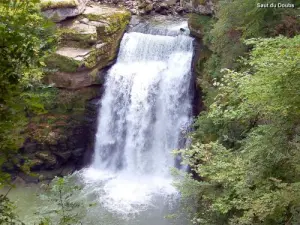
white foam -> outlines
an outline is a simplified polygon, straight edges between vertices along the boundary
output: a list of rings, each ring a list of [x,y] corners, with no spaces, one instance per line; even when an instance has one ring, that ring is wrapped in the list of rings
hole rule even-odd
[[[92,193],[98,193],[98,201],[105,206],[104,207],[113,212],[124,215],[129,214],[134,214],[146,210],[150,207],[154,207],[153,202],[154,198],[159,198],[163,201],[167,201],[170,198],[176,198],[179,194],[172,184],[172,180],[170,177],[152,176],[151,175],[145,176],[136,176],[121,172],[117,174],[106,171],[90,168],[83,171],[83,175],[85,179],[85,192]]]

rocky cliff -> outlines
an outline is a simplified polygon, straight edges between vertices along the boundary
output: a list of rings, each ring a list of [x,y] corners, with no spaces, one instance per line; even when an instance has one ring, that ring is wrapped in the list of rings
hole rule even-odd
[[[90,158],[92,152],[96,127],[98,103],[102,92],[101,85],[103,81],[105,72],[110,65],[114,62],[122,36],[130,20],[131,14],[127,10],[111,6],[107,6],[94,3],[90,3],[86,0],[43,0],[40,5],[45,16],[53,20],[56,24],[59,37],[59,44],[55,53],[48,57],[46,61],[48,69],[44,82],[55,88],[49,88],[48,99],[46,106],[48,113],[28,118],[29,122],[24,133],[26,140],[20,151],[20,160],[22,164],[27,166],[34,175],[30,176],[18,172],[19,177],[29,182],[36,182],[51,179],[56,175],[65,175],[83,166]]]
[[[46,82],[60,88],[76,89],[102,83],[103,79],[103,73],[102,69],[110,65],[116,57],[119,45],[123,34],[129,21],[131,16],[129,12],[123,9],[90,3],[79,15],[73,17],[75,11],[78,13],[81,11],[83,6],[79,4],[81,10],[76,10],[71,11],[66,9],[64,12],[62,8],[54,9],[48,9],[43,13],[50,18],[54,18],[57,23],[58,30],[60,37],[60,42],[57,51],[51,56],[46,61],[48,67],[53,70],[46,78]],[[60,20],[64,18],[70,18],[65,20]],[[83,0],[80,4],[84,4]],[[55,9],[58,12],[55,14]]]

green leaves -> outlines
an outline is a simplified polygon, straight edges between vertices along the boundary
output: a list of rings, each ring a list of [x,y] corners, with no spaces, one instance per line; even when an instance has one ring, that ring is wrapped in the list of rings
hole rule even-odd
[[[297,93],[300,86],[300,36],[289,38],[280,36],[276,38],[264,39],[251,39],[245,42],[253,48],[242,72],[238,72],[226,69],[222,78],[214,81],[214,85],[217,89],[216,95],[207,112],[201,114],[196,123],[196,130],[192,136],[193,144],[190,148],[179,152],[183,157],[184,163],[189,164],[193,173],[200,177],[200,181],[183,180],[180,187],[187,199],[191,196],[198,197],[191,202],[199,206],[193,215],[207,224],[251,225],[262,224],[268,225],[279,224],[299,224],[300,191],[299,186],[300,179],[299,172],[300,166],[299,144],[300,140],[299,117],[300,97]],[[198,188],[192,192],[189,186],[196,182]],[[200,210],[202,204],[210,206]]]
[[[21,221],[20,222],[14,212],[15,207],[13,203],[4,195],[0,195],[0,224],[5,225],[10,225],[15,224],[24,225]]]
[[[22,132],[27,122],[27,116],[34,114],[38,114],[46,112],[38,96],[28,92],[41,85],[41,79],[43,75],[44,58],[52,51],[56,40],[54,32],[55,28],[52,23],[46,20],[40,13],[37,0],[2,0],[0,3],[0,157],[2,159],[0,163],[1,170],[4,164],[14,164],[16,151],[21,147],[23,141]],[[1,173],[1,185],[3,185],[4,180],[9,181],[3,178]]]
[[[92,203],[88,203],[81,199],[79,199],[81,192],[82,187],[77,184],[73,177],[69,176],[70,177],[57,177],[53,179],[48,189],[45,194],[41,195],[41,199],[45,202],[45,207],[40,208],[37,213],[42,217],[42,221],[40,225],[56,224],[61,225],[65,225],[82,224],[81,221],[84,217],[86,213],[88,208],[95,205]]]

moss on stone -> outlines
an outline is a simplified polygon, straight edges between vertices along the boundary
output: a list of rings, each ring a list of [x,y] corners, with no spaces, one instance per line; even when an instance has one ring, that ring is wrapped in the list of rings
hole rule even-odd
[[[115,13],[111,15],[108,19],[109,23],[109,26],[106,27],[106,30],[105,30],[108,35],[116,32],[124,28],[128,25],[129,21],[130,21],[131,15],[129,12],[126,11],[122,13]]]
[[[85,67],[92,69],[93,68],[97,66],[101,68],[105,66],[108,62],[109,52],[104,50],[105,49],[96,49],[96,47],[93,51],[92,50],[86,59],[85,57],[84,63]]]
[[[97,33],[82,33],[74,29],[70,28],[61,28],[63,29],[59,29],[60,42],[60,46],[63,47],[85,48],[88,48],[93,45],[96,44],[97,40]]]
[[[89,74],[89,76],[93,76],[91,77],[96,78],[98,74],[99,70],[100,69],[96,68],[92,70]]]
[[[108,14],[94,14],[92,13],[84,15],[87,16],[85,17],[92,21],[99,21],[104,20],[109,22],[109,26],[108,24],[105,28],[105,34],[103,35],[108,35],[117,31],[127,26],[130,20],[131,16],[130,12],[126,11],[121,11],[113,13],[106,15]]]
[[[94,68],[97,64],[97,50],[96,49],[92,50],[89,54],[88,57],[85,58],[84,63],[85,67],[90,68]]]
[[[48,68],[55,69],[56,69],[62,72],[75,72],[77,69],[81,64],[82,63],[78,61],[71,58],[66,57],[55,53],[51,55],[45,60],[45,61]]]
[[[99,76],[99,69],[97,66],[96,68],[92,70],[89,74],[89,76],[93,77],[93,80],[94,78],[96,84],[101,85],[99,84],[103,84],[104,80],[103,82],[103,76]]]
[[[79,5],[78,1],[76,0],[43,0],[40,2],[41,10],[43,11],[51,9],[63,8],[76,7]]]

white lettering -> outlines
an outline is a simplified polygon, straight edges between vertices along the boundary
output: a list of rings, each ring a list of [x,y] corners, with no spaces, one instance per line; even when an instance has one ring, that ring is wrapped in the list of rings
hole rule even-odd
[[[288,3],[278,3],[278,8],[293,8],[296,6],[294,4]]]
[[[267,3],[257,3],[257,7],[260,8],[295,8],[295,5],[291,3],[269,3],[271,4]]]
[[[264,4],[260,3],[257,3],[257,7],[260,8],[268,8],[269,6],[269,4],[268,3]]]

